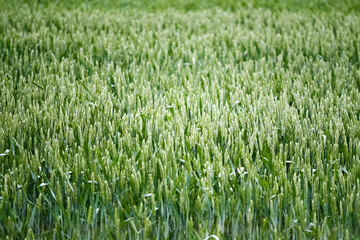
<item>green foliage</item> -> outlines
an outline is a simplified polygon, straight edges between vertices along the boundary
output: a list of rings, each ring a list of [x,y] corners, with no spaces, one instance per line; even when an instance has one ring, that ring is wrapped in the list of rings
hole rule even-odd
[[[149,11],[160,11],[168,9],[175,9],[178,11],[194,11],[214,8],[218,8],[229,11],[237,11],[240,9],[252,7],[255,8],[263,8],[270,9],[273,11],[307,11],[318,12],[341,11],[345,13],[356,12],[358,13],[360,9],[360,2],[357,0],[295,0],[196,0],[198,1],[190,0],[87,0],[83,1],[75,0],[68,0],[64,1],[60,0],[18,0],[10,1],[0,0],[0,3],[10,6],[18,5],[20,8],[23,4],[27,4],[33,7],[48,7],[57,8],[64,10],[64,8],[69,9],[77,8],[109,10],[113,9],[120,10],[126,10],[133,9]]]
[[[173,7],[178,1],[143,1],[127,2],[110,0],[102,5],[99,1],[76,2],[19,1],[11,3],[2,1],[0,26],[0,238],[60,238],[118,238],[139,239],[149,238],[228,239],[358,239],[360,235],[360,69],[360,18],[355,7],[358,1],[305,1],[301,11],[294,11],[301,1],[250,1],[182,1],[177,10]]]

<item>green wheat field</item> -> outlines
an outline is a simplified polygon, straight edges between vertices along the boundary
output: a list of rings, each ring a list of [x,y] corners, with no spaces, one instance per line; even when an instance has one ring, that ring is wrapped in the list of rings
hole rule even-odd
[[[152,0],[98,0],[78,1],[17,0],[9,1],[0,0],[0,239],[281,239],[360,239],[360,0],[222,0]]]

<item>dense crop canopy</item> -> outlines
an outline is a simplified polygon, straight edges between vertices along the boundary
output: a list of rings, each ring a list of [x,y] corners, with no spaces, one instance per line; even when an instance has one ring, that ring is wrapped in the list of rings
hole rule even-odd
[[[360,210],[360,18],[357,13],[344,11],[274,10],[248,5],[230,9],[211,6],[203,9],[195,4],[195,12],[163,7],[160,11],[147,11],[141,8],[106,9],[78,4],[71,9],[53,4],[25,4],[12,9],[9,3],[2,3],[7,10],[1,10],[0,29],[0,237],[29,238],[96,238],[205,238],[211,235],[215,238],[274,239],[330,238],[337,239],[360,238]]]

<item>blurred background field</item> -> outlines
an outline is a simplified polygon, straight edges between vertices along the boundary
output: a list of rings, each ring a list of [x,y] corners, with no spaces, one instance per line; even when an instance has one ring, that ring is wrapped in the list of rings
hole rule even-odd
[[[360,3],[356,0],[345,0],[341,1],[333,0],[248,0],[250,1],[242,0],[201,0],[197,1],[189,0],[136,0],[132,1],[118,0],[84,0],[86,1],[73,0],[61,1],[57,0],[53,1],[49,0],[17,0],[15,1],[6,1],[8,5],[24,4],[44,6],[55,5],[62,8],[87,7],[97,9],[105,9],[109,10],[120,9],[139,9],[149,11],[159,11],[171,8],[182,11],[192,11],[209,9],[215,7],[230,11],[233,11],[240,8],[247,8],[251,7],[256,8],[264,8],[272,10],[299,11],[342,11],[347,13],[360,11]]]

